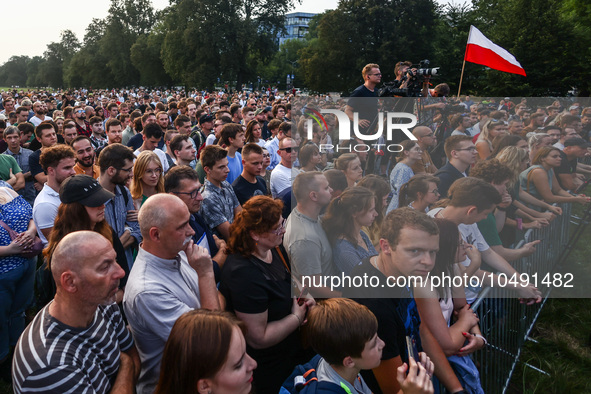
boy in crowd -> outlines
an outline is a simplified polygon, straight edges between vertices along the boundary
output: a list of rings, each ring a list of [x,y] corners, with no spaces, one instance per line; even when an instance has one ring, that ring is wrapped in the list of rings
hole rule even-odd
[[[320,302],[308,313],[308,323],[301,328],[306,341],[319,354],[303,367],[302,373],[314,369],[318,383],[316,389],[324,392],[369,394],[371,391],[361,376],[359,371],[374,368],[380,365],[384,343],[377,334],[378,322],[374,314],[366,307],[348,299],[332,298]],[[422,363],[417,363],[413,358],[410,362],[410,369],[406,375],[408,367],[406,363],[398,368],[396,378],[403,392],[424,393],[432,392],[433,388],[430,375],[433,371],[433,365],[426,355],[422,353]],[[293,374],[286,382],[284,386],[288,390],[293,387]],[[310,390],[302,389],[299,393],[314,392],[311,386]],[[313,378],[311,373],[304,378],[309,381]],[[300,367],[297,367],[294,375],[299,376]]]
[[[205,146],[201,153],[200,160],[206,173],[206,178],[204,183],[203,200],[203,218],[212,231],[216,232],[225,240],[229,239],[229,228],[234,219],[235,215],[242,210],[242,208],[229,182],[226,180],[229,172],[228,166],[227,151],[216,145]]]
[[[245,146],[242,151],[242,160],[243,170],[241,174],[232,184],[233,189],[241,205],[242,205],[252,197],[258,195],[267,195],[268,193],[266,183],[263,177],[260,176],[263,168],[263,149],[258,145],[254,143],[250,143]]]
[[[241,153],[237,152],[244,146],[245,140],[245,134],[241,125],[231,123],[223,126],[221,134],[221,140],[226,147],[229,172],[228,175],[227,180],[230,184],[234,182],[234,180],[238,178],[243,170]]]

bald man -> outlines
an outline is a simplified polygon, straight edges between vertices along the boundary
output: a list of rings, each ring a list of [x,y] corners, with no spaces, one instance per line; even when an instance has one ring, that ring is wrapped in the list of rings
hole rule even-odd
[[[110,242],[98,233],[90,231],[81,231],[68,234],[57,246],[52,257],[52,272],[57,288],[53,301],[40,311],[23,333],[15,349],[12,374],[15,393],[28,392],[41,392],[64,393],[69,392],[116,393],[133,393],[140,367],[139,357],[132,338],[124,323],[118,306],[114,303],[120,280],[124,276],[124,272],[115,260],[116,254]]]
[[[422,151],[421,160],[417,162],[411,167],[414,173],[414,174],[423,173],[433,174],[437,171],[437,167],[434,164],[428,152],[431,148],[435,147],[437,143],[437,139],[434,134],[434,133],[429,127],[423,126],[418,126],[413,129],[413,135],[417,138],[417,142]]]
[[[135,340],[137,344],[142,366],[137,387],[137,393],[153,393],[159,378],[161,357],[167,340],[173,325],[182,314],[193,309],[205,308],[213,310],[220,309],[213,268],[213,263],[207,249],[194,244],[192,238],[194,231],[190,225],[190,212],[185,203],[175,195],[167,194],[156,194],[148,199],[141,207],[138,218],[143,241],[129,276],[123,302],[124,309]]]

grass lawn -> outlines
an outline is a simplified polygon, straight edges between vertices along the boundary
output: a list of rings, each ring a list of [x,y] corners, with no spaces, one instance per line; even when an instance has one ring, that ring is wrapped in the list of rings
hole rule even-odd
[[[581,298],[552,298],[548,300],[541,313],[539,318],[530,335],[538,343],[527,341],[512,379],[508,393],[591,393],[591,288],[590,284],[591,274],[591,226],[588,226],[562,269],[562,273],[571,272],[574,276],[574,294],[568,293]],[[523,364],[529,364],[546,372],[548,376]],[[551,296],[565,296],[564,292],[554,291]],[[583,210],[579,207],[573,207],[574,212],[581,214]],[[591,188],[586,189],[587,194],[591,192]]]

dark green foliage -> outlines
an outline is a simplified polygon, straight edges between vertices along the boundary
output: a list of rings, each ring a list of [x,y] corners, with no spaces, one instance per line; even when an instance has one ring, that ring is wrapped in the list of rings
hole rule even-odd
[[[304,40],[285,43],[278,51],[277,38],[283,29],[284,15],[293,5],[293,1],[261,0],[171,0],[169,8],[155,13],[149,0],[111,0],[109,12],[105,19],[92,21],[81,44],[70,30],[63,31],[60,41],[50,43],[42,57],[14,56],[0,68],[0,85],[67,87],[91,86],[95,88],[137,85],[154,86],[180,84],[193,87],[206,88],[227,84],[238,87],[244,84],[269,84],[284,87],[287,74],[296,73],[295,86],[321,92],[349,92],[361,83],[361,68],[368,63],[379,63],[385,82],[393,80],[394,64],[401,60],[418,61],[429,58],[432,67],[441,67],[439,76],[432,80],[433,84],[447,82],[457,92],[469,28],[472,23],[490,39],[513,54],[526,70],[527,77],[492,70],[480,65],[466,63],[462,93],[485,96],[564,96],[575,87],[579,95],[588,96],[591,90],[588,68],[591,63],[591,5],[585,0],[475,0],[470,3],[437,4],[434,0],[341,0],[337,9],[318,15],[311,21],[308,37]]]

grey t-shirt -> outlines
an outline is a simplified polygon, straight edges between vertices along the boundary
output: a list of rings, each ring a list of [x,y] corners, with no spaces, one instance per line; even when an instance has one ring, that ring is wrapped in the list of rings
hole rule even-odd
[[[318,275],[329,276],[336,275],[338,272],[333,262],[332,253],[332,248],[319,219],[312,219],[299,212],[296,206],[292,211],[287,221],[283,244],[289,256],[291,262],[292,270],[296,275],[297,280],[301,280],[301,275]]]

